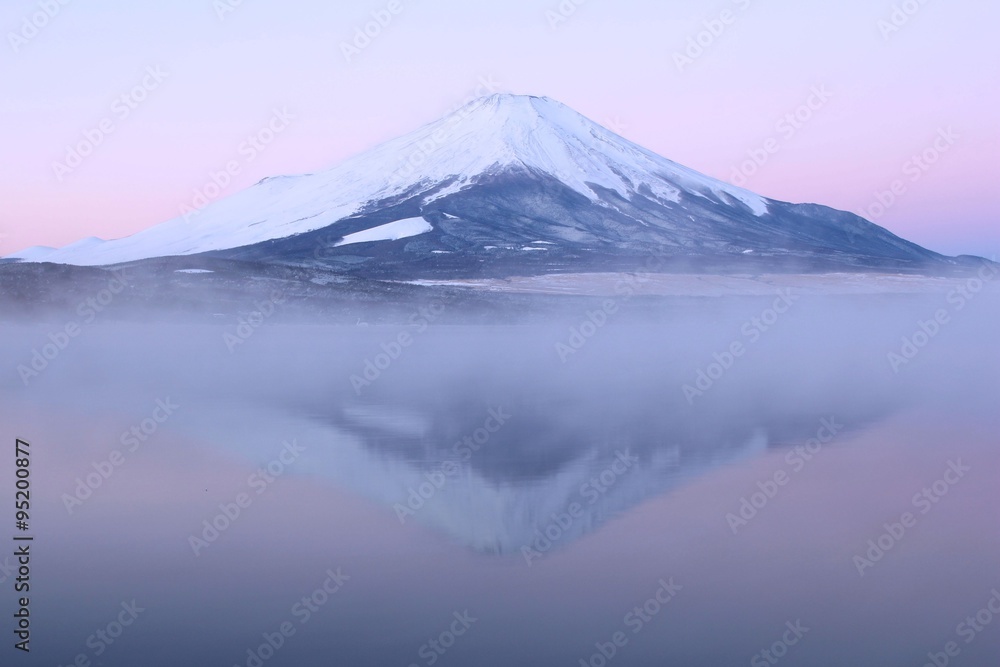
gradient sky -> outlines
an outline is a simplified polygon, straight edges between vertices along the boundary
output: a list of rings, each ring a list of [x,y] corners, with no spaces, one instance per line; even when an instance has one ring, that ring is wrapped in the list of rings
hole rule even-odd
[[[268,175],[302,173],[325,167],[442,116],[475,93],[482,79],[495,81],[500,91],[550,96],[666,157],[723,180],[733,180],[736,168],[772,137],[777,150],[744,186],[771,198],[796,202],[817,202],[861,213],[898,179],[906,189],[877,221],[894,232],[940,252],[996,255],[1000,248],[993,158],[1000,139],[997,115],[1000,6],[981,0],[924,1],[854,0],[826,3],[791,0],[574,0],[562,2],[576,11],[553,28],[547,12],[559,12],[560,0],[509,0],[503,3],[473,3],[456,0],[398,0],[403,9],[351,63],[340,48],[390,0],[213,0],[175,0],[169,3],[45,1],[60,9],[30,40],[12,38],[39,9],[39,0],[6,0],[0,7],[0,115],[3,133],[0,166],[0,256],[33,245],[63,245],[91,235],[114,239],[170,219],[230,160],[240,160],[243,170],[223,192],[230,195]],[[78,167],[59,181],[52,166],[107,117],[115,129]],[[249,164],[240,152],[241,142],[265,126],[276,108],[294,113],[295,121]],[[161,67],[169,76],[123,120],[113,112],[114,101],[141,82],[148,67]],[[726,10],[730,22],[683,71],[674,56]],[[791,137],[777,125],[806,103],[815,85],[833,93]],[[947,127],[958,137],[918,179],[907,160],[932,148],[939,131]],[[899,5],[918,9],[899,29],[887,34],[879,26]]]

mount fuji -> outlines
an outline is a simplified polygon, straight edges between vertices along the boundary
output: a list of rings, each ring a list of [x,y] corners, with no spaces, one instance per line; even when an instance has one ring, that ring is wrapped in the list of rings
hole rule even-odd
[[[543,97],[496,95],[472,102],[444,118],[329,169],[312,174],[268,178],[239,193],[126,238],[107,241],[90,238],[60,249],[32,248],[6,258],[17,262],[109,266],[159,258],[190,256],[309,268],[373,278],[475,277],[636,270],[653,255],[666,262],[664,269],[711,273],[741,270],[938,272],[964,262],[933,253],[851,213],[811,204],[791,204],[768,199],[679,165],[625,139],[558,102]]]

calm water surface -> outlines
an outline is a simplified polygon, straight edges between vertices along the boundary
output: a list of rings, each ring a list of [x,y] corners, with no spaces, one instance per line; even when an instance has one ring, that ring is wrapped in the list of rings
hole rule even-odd
[[[987,609],[1000,587],[997,317],[988,307],[968,314],[895,374],[886,357],[913,328],[922,304],[839,313],[827,306],[804,309],[751,344],[739,326],[759,308],[748,303],[730,311],[681,316],[669,326],[624,322],[603,329],[563,363],[554,346],[571,335],[568,326],[407,328],[269,324],[231,353],[223,339],[227,326],[97,323],[25,386],[14,372],[0,383],[3,438],[27,438],[33,449],[33,650],[27,662],[5,647],[3,664],[69,665],[81,655],[95,665],[540,665],[923,665],[954,641],[951,665],[998,665],[1000,621]],[[3,365],[14,369],[45,341],[50,325],[5,324]],[[689,401],[682,389],[737,339],[748,348],[705,393]],[[4,460],[4,504],[9,503],[12,464]],[[13,610],[9,575],[2,569],[5,605]],[[409,333],[411,344],[394,349],[400,331]]]

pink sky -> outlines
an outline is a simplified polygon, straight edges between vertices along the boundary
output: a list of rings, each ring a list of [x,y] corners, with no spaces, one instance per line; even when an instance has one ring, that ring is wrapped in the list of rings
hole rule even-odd
[[[152,6],[113,0],[99,4],[69,3],[35,32],[23,23],[41,11],[35,1],[9,0],[0,8],[3,144],[0,166],[0,256],[33,245],[63,245],[88,236],[119,238],[171,218],[232,159],[242,168],[221,195],[232,194],[268,175],[306,172],[330,165],[439,117],[473,94],[485,79],[502,91],[550,96],[666,157],[726,181],[753,151],[772,151],[744,187],[779,200],[820,203],[853,211],[867,209],[899,179],[897,201],[876,221],[905,237],[944,253],[994,255],[1000,248],[991,147],[998,146],[996,62],[1000,62],[1000,43],[992,34],[1000,8],[974,0],[924,4],[889,34],[878,23],[892,18],[894,2],[848,0],[834,5],[778,0],[677,1],[629,0],[565,0],[575,11],[553,28],[547,11],[559,12],[560,0],[522,0],[485,4],[397,0],[399,11],[367,48],[348,62],[340,48],[374,13],[389,9],[389,0],[273,3],[245,0],[219,18],[212,0],[187,0]],[[78,167],[58,178],[53,165],[107,117],[113,130]],[[240,144],[267,124],[276,109],[287,109],[295,120],[250,162]],[[140,84],[151,66],[167,74],[128,109],[115,101]],[[720,34],[703,33],[704,53],[680,68],[676,59],[707,23]],[[832,97],[801,111],[818,85]],[[792,132],[782,118],[799,110],[806,119]],[[909,160],[927,151],[934,162],[924,170]],[[940,131],[949,128],[954,138],[933,148]]]

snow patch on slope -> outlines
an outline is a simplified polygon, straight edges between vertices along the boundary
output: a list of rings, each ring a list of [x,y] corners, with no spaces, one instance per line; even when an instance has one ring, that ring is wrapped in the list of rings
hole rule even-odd
[[[433,226],[421,217],[396,221],[348,235],[334,245],[334,247],[359,243],[401,239],[425,233],[433,230]]]

